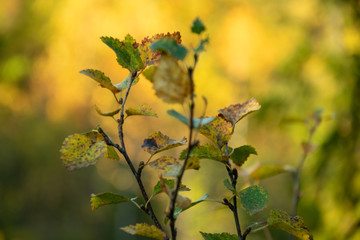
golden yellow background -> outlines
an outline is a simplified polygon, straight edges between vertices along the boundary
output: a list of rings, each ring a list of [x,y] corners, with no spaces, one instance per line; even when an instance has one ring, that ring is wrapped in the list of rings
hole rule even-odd
[[[308,129],[300,124],[285,124],[282,120],[288,116],[307,118],[315,109],[323,108],[325,119],[313,138],[318,149],[305,161],[301,182],[302,194],[298,214],[304,218],[316,240],[342,239],[353,240],[360,238],[360,176],[358,172],[360,160],[360,32],[360,1],[281,0],[269,1],[204,0],[192,1],[97,0],[77,1],[33,0],[0,0],[0,239],[20,240],[35,239],[142,239],[121,232],[120,227],[150,220],[132,205],[107,206],[92,213],[89,201],[89,194],[110,191],[130,196],[138,194],[136,183],[122,160],[120,164],[102,159],[96,166],[70,173],[62,166],[58,151],[66,135],[90,130],[99,124],[116,140],[116,123],[111,119],[105,119],[96,114],[93,108],[95,104],[107,112],[116,107],[110,93],[85,76],[78,73],[81,69],[94,68],[103,71],[116,83],[127,77],[127,72],[117,64],[114,53],[98,39],[102,36],[112,36],[121,39],[128,33],[138,40],[157,33],[180,31],[184,45],[190,48],[196,46],[198,38],[189,31],[195,17],[200,17],[206,26],[210,42],[205,53],[201,54],[195,74],[197,101],[197,115],[203,111],[202,95],[208,99],[207,116],[216,115],[218,109],[256,97],[262,106],[261,110],[238,123],[235,133],[230,143],[234,148],[248,143],[257,149],[258,155],[250,158],[243,168],[250,169],[258,164],[296,165],[302,155],[301,142],[307,139]],[[167,109],[185,110],[182,106],[165,104],[155,97],[150,81],[142,79],[131,91],[128,106],[135,107],[141,104],[148,104],[158,113],[159,118],[132,117],[125,124],[126,143],[130,154],[136,163],[149,157],[140,147],[143,139],[158,129],[175,140],[188,135],[186,127],[166,114]],[[179,239],[201,239],[199,232],[236,232],[230,211],[214,203],[206,202],[180,215],[178,222]],[[183,182],[193,190],[186,195],[195,200],[208,191],[211,199],[221,200],[226,192],[222,183],[227,173],[218,163],[203,159],[200,172],[188,171]],[[269,208],[278,208],[291,212],[292,180],[290,174],[283,174],[260,182],[271,194]],[[252,222],[264,219],[267,212],[251,217],[241,210],[242,229]],[[143,174],[150,192],[157,179],[158,173],[149,169]],[[166,208],[166,196],[159,196],[156,208],[160,216]],[[248,239],[270,239],[261,231],[250,235]],[[273,239],[287,239],[287,234],[271,230]]]

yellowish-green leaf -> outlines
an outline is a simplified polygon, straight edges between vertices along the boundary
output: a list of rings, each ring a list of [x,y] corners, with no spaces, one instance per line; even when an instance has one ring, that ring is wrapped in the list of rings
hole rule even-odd
[[[115,94],[115,93],[120,92],[120,90],[112,84],[112,83],[109,77],[108,77],[101,71],[93,69],[86,69],[79,72],[91,78],[99,83],[101,87],[107,88],[108,89]]]
[[[297,216],[293,217],[290,216],[285,212],[281,210],[272,210],[269,217],[267,221],[269,225],[275,228],[280,229],[284,231],[293,235],[302,240],[313,240],[313,237],[310,232],[302,218]]]
[[[176,180],[172,179],[161,178],[154,187],[153,192],[153,196],[154,196],[162,192],[164,192],[163,185],[164,184],[165,184],[171,189],[173,189],[175,186],[175,181]],[[181,184],[179,190],[180,191],[190,191],[190,189],[185,186],[186,185]]]
[[[227,121],[220,117],[216,117],[214,120],[207,124],[202,126],[199,128],[199,132],[208,138],[213,142],[221,149],[227,143],[228,143],[231,137],[232,133],[232,127],[231,123]]]
[[[104,140],[102,135],[96,130],[91,130],[93,131],[90,131],[82,134],[88,137],[93,141],[95,142]],[[108,144],[107,149],[107,150],[104,156],[106,158],[110,159],[119,160],[120,159],[116,151],[113,146],[109,146]]]
[[[121,91],[128,88],[130,84],[131,80],[131,74],[129,74],[123,81],[119,83],[114,85],[119,91]],[[138,83],[139,79],[138,77],[134,79],[132,83],[132,86]]]
[[[200,232],[202,236],[205,240],[238,240],[239,238],[238,236],[234,234],[224,233],[208,233]]]
[[[157,68],[153,76],[153,86],[155,90],[156,95],[164,101],[170,103],[178,103],[182,104],[190,95],[190,79],[187,72],[182,69],[179,65],[176,59],[170,56],[163,55]]]
[[[120,112],[121,108],[119,108],[113,111],[109,112],[105,112],[101,111],[96,105],[94,106],[97,113],[102,116],[107,116],[112,117]]]
[[[248,213],[248,214],[253,215],[258,212],[259,212],[265,208],[269,200],[269,195],[266,189],[262,187],[255,185],[246,188],[240,191],[239,194],[241,201],[241,203],[244,208]]]
[[[64,141],[62,146],[60,150],[61,154],[61,158],[66,168],[70,171],[78,169],[87,167],[96,163],[98,159],[106,154],[107,150],[107,146],[104,140],[95,141],[92,139],[82,134],[74,134],[67,137]]]
[[[128,116],[137,115],[148,116],[152,116],[157,117],[157,114],[152,110],[150,106],[144,105],[140,105],[139,107],[135,109],[136,108],[130,108],[126,110],[127,117]]]
[[[164,177],[177,177],[179,174],[182,167],[182,165],[178,163],[173,163],[175,164],[168,165],[165,167],[164,168]]]
[[[113,193],[106,192],[106,193],[95,194],[91,194],[91,204],[92,210],[95,210],[102,206],[108,205],[111,204],[116,204],[130,201],[130,199],[121,195]]]
[[[175,218],[182,212],[206,200],[208,196],[208,195],[206,192],[201,198],[193,202],[191,202],[191,204],[185,208],[177,207],[174,212],[174,216]]]
[[[159,240],[163,240],[164,238],[162,233],[160,229],[153,225],[149,225],[145,223],[141,223],[140,225],[139,223],[135,225],[131,225],[126,227],[122,227],[121,230],[133,235],[138,235],[147,237]]]
[[[177,161],[174,157],[170,156],[163,156],[149,163],[149,167],[150,166],[156,169],[165,170],[166,167],[170,165],[176,164],[177,162]]]
[[[244,117],[250,113],[260,109],[261,107],[259,103],[257,102],[255,98],[251,98],[251,99],[244,103],[240,104],[232,105],[226,108],[218,110],[218,111],[223,117],[234,125],[240,120]]]
[[[254,170],[250,173],[250,177],[251,177],[256,180],[260,180],[274,176],[286,172],[286,170],[284,167],[275,165],[269,165],[267,166],[260,166]]]
[[[183,145],[186,143],[186,138],[181,139],[183,140],[178,141],[171,139],[159,131],[154,133],[144,140],[144,142],[142,146],[141,146],[143,150],[153,155],[159,152],[166,150]]]

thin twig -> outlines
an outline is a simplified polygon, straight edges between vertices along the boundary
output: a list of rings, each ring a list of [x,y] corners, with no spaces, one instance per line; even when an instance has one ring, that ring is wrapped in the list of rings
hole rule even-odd
[[[105,141],[108,145],[113,146],[122,154],[126,161],[130,169],[135,177],[140,189],[142,195],[144,200],[148,205],[143,209],[152,219],[157,228],[161,230],[165,239],[169,239],[168,238],[156,216],[149,201],[149,198],[146,192],[145,188],[141,179],[141,173],[143,167],[139,166],[139,171],[136,170],[132,162],[127,153],[124,140],[123,128],[124,120],[124,108],[133,82],[137,76],[137,72],[133,72],[129,85],[122,103],[120,114],[120,118],[118,121],[118,133],[120,141],[120,145],[113,143],[106,133],[99,127],[98,129],[99,133],[103,136]]]
[[[190,106],[189,129],[189,136],[187,153],[181,169],[179,174],[177,177],[176,186],[172,194],[170,202],[169,215],[171,235],[172,236],[172,240],[176,240],[177,232],[175,225],[176,219],[174,216],[176,199],[177,199],[179,188],[180,190],[181,181],[185,171],[188,160],[190,156],[191,151],[196,144],[192,141],[193,135],[193,131],[194,105],[195,105],[194,100],[194,86],[193,73],[197,63],[198,57],[197,53],[194,56],[194,66],[188,68],[188,74],[190,81]]]

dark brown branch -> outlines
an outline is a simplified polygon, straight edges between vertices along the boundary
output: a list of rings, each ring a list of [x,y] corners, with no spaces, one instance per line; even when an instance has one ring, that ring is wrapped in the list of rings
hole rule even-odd
[[[175,225],[176,219],[174,216],[176,199],[177,199],[179,188],[180,190],[181,181],[183,177],[186,167],[191,151],[196,144],[197,143],[193,143],[193,131],[194,125],[193,127],[194,109],[195,105],[194,100],[194,84],[193,73],[197,63],[198,57],[197,53],[194,56],[194,66],[188,68],[188,74],[190,81],[190,105],[189,128],[189,136],[187,153],[181,169],[179,174],[177,177],[176,186],[172,194],[170,202],[169,215],[171,235],[172,236],[172,240],[176,240],[177,232]]]
[[[140,189],[142,195],[144,200],[148,204],[143,210],[150,216],[157,228],[159,228],[163,233],[164,239],[168,239],[168,238],[156,216],[149,201],[149,198],[147,194],[144,186],[141,179],[141,174],[142,168],[140,165],[137,172],[132,162],[127,153],[124,140],[123,128],[124,120],[124,112],[125,104],[128,98],[131,87],[133,82],[137,76],[137,72],[134,72],[131,77],[130,83],[123,100],[121,104],[122,104],[120,114],[120,118],[118,121],[118,133],[120,141],[120,145],[113,143],[106,133],[99,127],[98,129],[99,133],[103,136],[105,141],[108,145],[113,146],[122,154],[126,161],[130,169],[135,177]]]

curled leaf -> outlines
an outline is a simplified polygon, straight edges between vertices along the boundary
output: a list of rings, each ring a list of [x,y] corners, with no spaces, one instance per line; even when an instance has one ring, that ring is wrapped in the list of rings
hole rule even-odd
[[[125,111],[127,115],[128,116],[137,115],[148,116],[152,116],[157,117],[157,114],[154,112],[153,111],[150,106],[144,105],[140,105],[139,107],[135,109],[136,108],[130,108]]]
[[[112,84],[112,83],[109,77],[108,77],[101,71],[93,69],[86,69],[79,72],[91,78],[99,83],[101,87],[109,89],[109,90],[115,94],[115,93],[120,92],[120,90]]]
[[[183,140],[178,141],[171,139],[159,131],[154,133],[144,140],[144,142],[142,146],[141,146],[143,150],[153,155],[159,152],[166,150],[183,145],[186,143],[186,138],[181,139]]]
[[[122,227],[121,230],[133,235],[138,235],[147,237],[159,240],[163,240],[164,238],[162,233],[160,229],[153,225],[149,225],[145,223],[141,223],[140,225],[139,223],[135,225],[131,225],[126,227]]]
[[[163,55],[157,68],[153,75],[153,86],[155,90],[156,95],[164,101],[170,103],[178,103],[182,104],[190,95],[190,79],[188,75],[179,65],[176,59],[170,56]]]
[[[119,108],[113,111],[109,112],[104,112],[100,110],[97,106],[96,104],[95,106],[94,106],[97,113],[102,116],[107,116],[112,117],[120,112],[121,108]]]
[[[302,240],[313,240],[313,237],[310,232],[302,218],[297,216],[293,217],[290,216],[285,212],[281,210],[271,210],[270,215],[267,221],[269,225],[275,228],[280,229],[284,231],[293,235]]]
[[[260,105],[256,100],[255,98],[252,98],[246,102],[245,103],[232,105],[226,108],[218,110],[218,111],[222,117],[223,117],[227,120],[232,123],[233,126],[240,120],[244,117],[250,113],[260,109]]]
[[[74,134],[67,137],[64,141],[62,146],[60,150],[61,154],[61,158],[65,167],[70,171],[78,169],[87,167],[96,163],[98,159],[106,154],[107,150],[107,146],[104,140],[95,140],[82,134]]]
[[[131,74],[129,74],[123,81],[119,83],[114,85],[119,91],[121,91],[128,88],[130,84],[131,78]],[[132,83],[132,86],[138,83],[139,79],[138,77],[134,79]]]
[[[91,194],[91,204],[92,210],[95,210],[102,206],[108,205],[111,204],[116,204],[130,201],[130,199],[121,195],[113,193],[106,192],[106,193],[95,194]]]
[[[176,111],[172,109],[167,111],[167,114],[177,119],[182,122],[188,126],[189,126],[190,123],[189,118],[188,118]],[[209,123],[215,119],[215,117],[206,117],[202,118],[193,118],[193,126],[194,128],[198,128],[201,126],[205,125]]]

